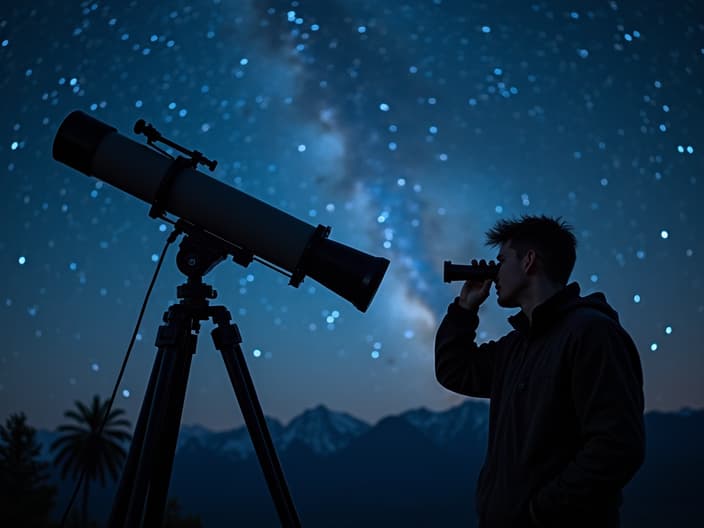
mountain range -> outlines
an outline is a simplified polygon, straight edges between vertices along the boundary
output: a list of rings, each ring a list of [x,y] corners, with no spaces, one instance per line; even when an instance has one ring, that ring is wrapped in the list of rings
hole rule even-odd
[[[266,419],[303,526],[337,527],[348,526],[382,527],[393,526],[463,527],[476,526],[473,497],[476,479],[485,455],[488,429],[488,405],[482,401],[471,400],[440,413],[421,408],[385,418],[373,426],[350,415],[319,406],[305,411],[285,426],[276,419]],[[181,427],[169,495],[178,499],[183,511],[200,516],[205,528],[232,526],[276,526],[280,525],[246,427],[216,433],[197,425]],[[646,462],[624,491],[623,528],[673,526],[684,528],[704,525],[704,514],[698,492],[704,468],[704,410],[685,410],[675,413],[650,412],[646,414],[647,451]],[[109,511],[115,486],[92,486],[91,511],[94,518],[105,519]],[[57,501],[62,513],[72,490],[69,482],[61,483],[54,474],[59,490]],[[57,435],[49,431],[38,431],[38,439],[46,448]]]

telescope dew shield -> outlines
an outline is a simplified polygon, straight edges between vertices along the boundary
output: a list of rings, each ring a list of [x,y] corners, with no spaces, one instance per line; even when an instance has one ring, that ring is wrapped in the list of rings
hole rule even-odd
[[[371,256],[317,235],[315,227],[192,168],[185,168],[174,175],[168,194],[163,203],[164,210],[208,231],[237,246],[248,249],[263,259],[287,271],[305,274],[349,300],[362,311],[366,310],[378,287],[389,263],[386,259]],[[174,160],[121,134],[114,128],[80,111],[74,111],[66,117],[58,129],[53,145],[53,158],[89,176],[93,176],[148,203],[153,203],[163,177]]]
[[[381,282],[390,262],[386,258],[374,257],[329,239],[320,239],[311,249],[305,267],[309,276],[350,302],[361,311],[365,312]]]
[[[118,131],[114,128],[79,111],[75,111],[64,120],[54,140],[52,152],[54,159],[90,176],[94,174],[91,171],[91,163],[99,146],[106,135]]]

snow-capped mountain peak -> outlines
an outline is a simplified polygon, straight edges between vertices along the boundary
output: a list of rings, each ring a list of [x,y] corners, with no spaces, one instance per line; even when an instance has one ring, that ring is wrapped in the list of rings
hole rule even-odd
[[[427,436],[433,440],[436,445],[443,445],[453,438],[459,435],[462,431],[469,430],[480,435],[485,434],[488,429],[488,406],[485,402],[470,400],[442,412],[434,412],[425,408],[409,411],[401,415],[406,421],[423,432]]]
[[[300,415],[292,420],[284,430],[280,438],[281,447],[285,449],[295,441],[300,442],[307,446],[316,454],[323,455],[332,453],[347,446],[353,440],[368,430],[371,426],[345,413],[331,411],[322,404],[314,408],[306,410]]]

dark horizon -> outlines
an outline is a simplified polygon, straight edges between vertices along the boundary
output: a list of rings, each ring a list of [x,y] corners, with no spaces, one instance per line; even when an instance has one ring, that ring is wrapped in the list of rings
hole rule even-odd
[[[381,519],[405,519],[408,526],[427,526],[432,515],[443,515],[443,526],[472,526],[474,522],[472,489],[484,456],[488,419],[487,409],[468,400],[443,415],[411,411],[401,416],[388,417],[380,424],[364,427],[346,421],[339,423],[333,413],[326,413],[327,422],[318,422],[319,416],[310,416],[295,432],[275,430],[273,437],[297,508],[305,526],[325,526],[330,514],[346,512],[350,525],[387,526]],[[179,498],[183,513],[201,516],[205,527],[227,526],[235,517],[252,525],[276,525],[275,510],[246,436],[181,431],[169,496]],[[701,473],[704,462],[699,447],[704,439],[704,411],[685,415],[654,412],[646,414],[645,421],[649,441],[645,464],[625,489],[622,516],[624,528],[659,526],[667,520],[683,528],[699,526],[702,514],[694,483]],[[107,515],[114,497],[113,483],[105,488],[94,486],[90,504],[94,519]],[[70,480],[61,485],[55,512],[63,512],[72,489]],[[43,433],[39,438],[46,443],[54,437]],[[667,490],[660,489],[663,478],[668,480]],[[386,486],[369,486],[381,480]]]

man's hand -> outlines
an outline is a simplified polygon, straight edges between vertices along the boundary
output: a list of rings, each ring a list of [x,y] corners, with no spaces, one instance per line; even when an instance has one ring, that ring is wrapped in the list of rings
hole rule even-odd
[[[486,300],[489,295],[492,282],[491,278],[481,282],[466,281],[463,286],[460,294],[458,303],[463,309],[475,311],[478,310],[479,306]],[[486,265],[486,261],[482,259],[479,263],[481,265]],[[472,265],[477,265],[476,259],[472,261]]]

